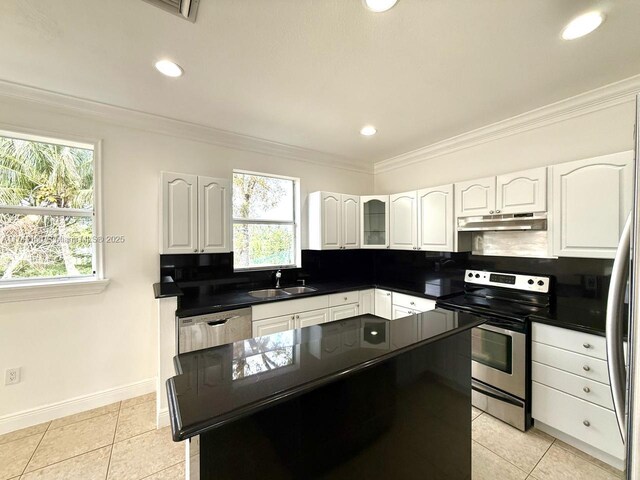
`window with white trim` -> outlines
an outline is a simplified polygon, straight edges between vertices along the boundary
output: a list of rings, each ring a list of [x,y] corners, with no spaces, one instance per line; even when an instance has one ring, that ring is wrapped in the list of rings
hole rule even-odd
[[[251,172],[234,171],[233,178],[233,235],[234,269],[243,269],[293,268],[300,265],[299,198],[299,179]]]
[[[0,131],[0,285],[9,285],[17,282],[36,283],[54,280],[97,278],[95,211],[95,158],[93,145],[9,133]]]

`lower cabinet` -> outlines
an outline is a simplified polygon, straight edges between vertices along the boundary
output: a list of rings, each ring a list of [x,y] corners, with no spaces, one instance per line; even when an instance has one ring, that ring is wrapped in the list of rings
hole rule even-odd
[[[286,315],[284,316],[254,321],[252,322],[252,333],[253,337],[265,336],[293,329],[295,328],[295,315]]]
[[[403,318],[409,316],[414,315],[419,312],[417,312],[408,308],[396,305],[393,305],[392,310],[392,320],[397,320],[395,319]]]
[[[331,307],[329,310],[329,321],[335,321],[353,317],[359,315],[359,304],[355,303],[336,307]]]
[[[295,315],[295,328],[301,328],[328,322],[329,320],[329,311],[326,309],[321,309],[307,312],[303,312]]]
[[[367,290],[361,290],[359,293],[359,314],[375,314],[375,289],[369,289]]]
[[[392,292],[385,290],[376,288],[375,290],[374,313],[376,316],[390,320],[392,319]]]

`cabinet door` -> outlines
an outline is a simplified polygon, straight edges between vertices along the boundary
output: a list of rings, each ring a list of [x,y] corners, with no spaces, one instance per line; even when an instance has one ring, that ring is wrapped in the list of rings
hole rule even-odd
[[[429,188],[418,191],[418,249],[423,250],[449,252],[454,250],[454,234],[455,224],[454,211],[453,184],[444,186]]]
[[[305,312],[300,313],[295,315],[295,328],[300,328],[307,327],[320,324],[325,323],[329,320],[329,313],[328,309],[322,309],[320,310],[316,310]]]
[[[633,152],[620,153],[551,166],[552,196],[552,220],[553,254],[560,257],[614,258],[621,233],[632,204],[632,177]]]
[[[252,333],[253,337],[264,336],[290,330],[296,328],[295,323],[295,315],[286,315],[284,316],[271,318],[252,322]]]
[[[161,172],[161,236],[160,253],[166,254],[193,253],[198,251],[197,196],[197,176],[191,175],[167,172]]]
[[[342,242],[341,246],[345,249],[355,249],[359,248],[359,231],[360,201],[359,196],[341,194],[342,212],[342,219],[341,230]]]
[[[495,207],[496,203],[495,198],[496,177],[490,177],[471,181],[456,183],[455,186],[456,217],[467,216],[475,216],[490,215],[495,213]]]
[[[547,210],[546,198],[547,196],[547,167],[543,167],[514,173],[498,176],[496,182],[496,214],[513,214],[520,213],[543,212]]]
[[[363,196],[359,198],[361,203],[360,214],[360,248],[387,248],[389,244],[389,196]]]
[[[231,206],[231,193],[230,182],[226,179],[213,178],[198,176],[198,222],[199,252],[204,253],[222,253],[231,251],[231,226],[230,222]]]
[[[359,292],[359,314],[374,314],[375,310],[375,289],[369,289],[367,290],[363,290]]]
[[[340,249],[342,243],[341,228],[342,205],[341,194],[321,192],[321,249]]]
[[[417,246],[417,193],[414,191],[398,194],[390,195],[390,249],[396,249],[415,250]]]
[[[414,310],[405,307],[396,305],[392,305],[392,319],[394,320],[406,317],[417,314]]]
[[[335,321],[353,317],[358,316],[359,305],[357,304],[351,304],[335,307],[331,307],[329,310],[329,315],[330,321]]]
[[[392,320],[392,296],[391,292],[385,290],[379,289],[375,289],[375,303],[374,314],[379,317],[384,318],[388,320]]]

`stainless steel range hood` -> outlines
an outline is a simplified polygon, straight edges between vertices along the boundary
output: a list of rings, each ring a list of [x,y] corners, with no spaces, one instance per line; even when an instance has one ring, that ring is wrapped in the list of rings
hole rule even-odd
[[[547,230],[547,214],[543,212],[541,213],[513,214],[509,214],[469,217],[458,218],[457,232],[499,231],[522,231],[543,230]]]

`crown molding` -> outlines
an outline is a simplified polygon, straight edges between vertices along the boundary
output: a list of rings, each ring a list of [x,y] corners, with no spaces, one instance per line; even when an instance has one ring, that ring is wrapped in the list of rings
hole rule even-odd
[[[114,124],[156,133],[210,144],[238,150],[248,151],[274,157],[284,158],[324,166],[328,166],[363,173],[373,174],[373,167],[352,159],[314,150],[223,130],[207,126],[108,104],[7,81],[0,79],[0,97],[16,99],[63,110],[67,113],[86,118],[90,118]]]
[[[524,113],[432,144],[385,160],[374,163],[374,175],[387,172],[492,141],[527,131],[550,125],[621,104],[633,101],[635,96],[640,92],[640,75],[637,75]]]

